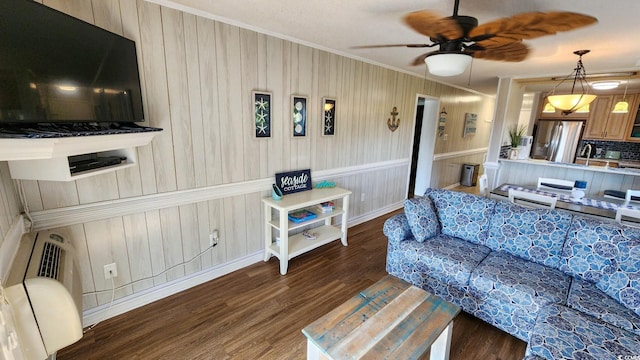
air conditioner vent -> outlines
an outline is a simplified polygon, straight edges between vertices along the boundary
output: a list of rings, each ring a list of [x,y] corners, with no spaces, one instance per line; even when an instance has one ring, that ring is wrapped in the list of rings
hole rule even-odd
[[[38,276],[45,277],[58,280],[60,264],[62,249],[57,245],[49,242],[45,242],[41,259],[38,272]]]

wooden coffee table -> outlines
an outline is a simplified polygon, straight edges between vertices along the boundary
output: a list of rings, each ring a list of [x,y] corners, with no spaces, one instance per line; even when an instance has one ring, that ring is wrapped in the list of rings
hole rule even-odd
[[[362,291],[346,302],[306,327],[302,331],[307,338],[307,359],[421,359],[430,349],[430,359],[448,359],[453,322],[454,317],[461,311],[459,307],[393,276],[388,275],[370,287]]]

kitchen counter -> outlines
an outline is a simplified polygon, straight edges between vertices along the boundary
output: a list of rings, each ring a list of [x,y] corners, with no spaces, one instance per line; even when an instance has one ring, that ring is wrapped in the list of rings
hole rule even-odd
[[[570,163],[561,163],[544,160],[536,160],[532,159],[522,160],[516,160],[500,159],[500,163],[516,163],[530,165],[555,167],[559,168],[576,169],[587,171],[600,172],[606,173],[627,175],[640,176],[640,168],[628,167],[623,167],[621,166],[630,165],[640,167],[640,162],[633,162],[626,160],[615,160],[593,159],[599,161],[610,161],[610,163],[616,161],[619,167],[615,167],[595,166],[591,165],[587,166],[582,164]]]
[[[608,161],[611,166],[623,167],[632,168],[640,168],[640,161],[634,160],[617,159],[597,158],[589,158],[589,162],[600,163],[605,163]],[[587,158],[585,157],[576,157],[576,162],[580,161],[582,162],[586,162]]]

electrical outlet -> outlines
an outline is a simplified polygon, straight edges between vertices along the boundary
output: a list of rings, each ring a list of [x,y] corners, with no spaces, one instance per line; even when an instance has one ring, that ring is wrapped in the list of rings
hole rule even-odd
[[[105,279],[109,279],[117,277],[117,268],[116,263],[112,263],[110,264],[104,265],[104,275]]]
[[[210,246],[212,247],[216,245],[217,245],[219,236],[218,230],[213,230],[210,234],[209,238],[210,240]]]
[[[366,193],[361,193],[361,196],[360,201],[362,202],[366,201]]]

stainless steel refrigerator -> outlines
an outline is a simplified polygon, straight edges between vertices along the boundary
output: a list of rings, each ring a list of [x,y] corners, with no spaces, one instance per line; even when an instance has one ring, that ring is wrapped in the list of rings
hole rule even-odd
[[[539,120],[535,130],[531,154],[531,159],[544,159],[556,162],[573,163],[575,159],[577,148],[582,136],[584,125],[584,120]]]

